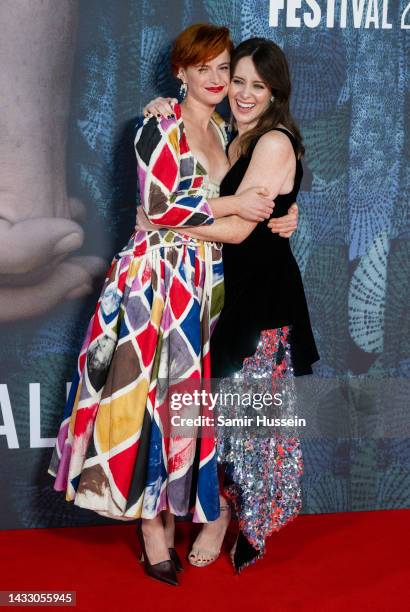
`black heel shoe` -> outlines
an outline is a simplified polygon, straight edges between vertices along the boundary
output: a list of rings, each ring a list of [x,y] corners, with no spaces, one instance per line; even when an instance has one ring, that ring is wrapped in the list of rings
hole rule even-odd
[[[183,572],[184,570],[181,560],[175,548],[168,548],[169,554],[170,554],[170,558],[174,565],[176,572]],[[144,556],[142,552],[140,560],[142,563],[144,560]]]
[[[144,539],[142,531],[142,525],[140,520],[137,524],[136,531],[141,547],[143,554],[143,561],[146,574],[155,579],[162,582],[175,586],[179,585],[174,564],[171,559],[159,562],[153,565],[150,562],[146,552]]]
[[[182,563],[178,554],[175,548],[168,548],[169,553],[172,561],[174,565],[176,572],[183,572],[184,570]]]

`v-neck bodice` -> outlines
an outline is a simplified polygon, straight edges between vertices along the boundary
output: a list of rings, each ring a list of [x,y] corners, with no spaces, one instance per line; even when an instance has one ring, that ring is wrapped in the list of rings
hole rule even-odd
[[[135,144],[138,163],[138,172],[141,201],[148,218],[158,228],[147,231],[137,229],[133,246],[140,250],[172,246],[183,243],[199,244],[203,242],[184,234],[184,227],[206,225],[212,223],[214,219],[208,200],[219,196],[219,184],[211,179],[205,169],[195,157],[189,146],[185,127],[182,118],[180,105],[175,105],[174,110],[175,116],[171,118],[146,118],[137,133]],[[215,112],[211,119],[224,147],[226,142],[225,121]],[[214,246],[221,250],[222,244],[210,242]]]
[[[194,154],[189,144],[186,128],[182,116],[182,108],[180,104],[175,104],[174,111],[178,108],[178,112],[180,115],[179,125],[180,127],[180,131],[184,133],[187,150],[189,151],[198,169],[202,172],[204,177],[207,176],[207,184],[214,186],[213,187],[220,186],[221,181],[214,181],[209,175],[208,171]],[[225,151],[228,142],[225,122],[217,112],[214,112],[210,118],[210,124],[212,124],[221,142],[222,150]],[[219,196],[210,196],[214,198]]]

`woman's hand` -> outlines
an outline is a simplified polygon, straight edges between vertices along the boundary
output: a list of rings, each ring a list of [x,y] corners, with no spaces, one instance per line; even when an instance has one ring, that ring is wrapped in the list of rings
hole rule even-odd
[[[274,206],[274,201],[269,196],[268,190],[264,187],[253,187],[245,190],[239,194],[237,194],[238,202],[236,214],[247,221],[259,222],[269,218],[272,213]]]
[[[151,223],[148,218],[142,206],[137,206],[137,215],[136,220],[135,231],[141,230],[148,231],[158,230],[159,229],[157,225]]]
[[[159,118],[169,118],[174,116],[174,111],[173,106],[179,101],[175,98],[168,98],[158,97],[151,101],[144,107],[143,112],[144,116],[147,117],[151,115],[155,115]]]
[[[286,238],[290,238],[295,230],[297,229],[298,223],[298,207],[296,203],[293,203],[289,209],[287,214],[281,217],[272,219],[267,224],[273,233],[278,233],[282,237]]]

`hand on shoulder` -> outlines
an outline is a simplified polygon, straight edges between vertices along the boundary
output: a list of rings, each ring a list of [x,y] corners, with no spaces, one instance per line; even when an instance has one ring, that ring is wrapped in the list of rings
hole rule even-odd
[[[170,128],[177,124],[177,119],[175,115],[169,118],[165,117],[158,117],[151,115],[149,115],[143,118],[140,118],[139,129],[140,134],[152,137],[156,134],[164,134],[168,132]]]
[[[176,98],[169,98],[158,97],[151,101],[144,107],[143,112],[145,117],[152,117],[154,116],[158,118],[171,118],[174,114],[174,108],[178,101]]]

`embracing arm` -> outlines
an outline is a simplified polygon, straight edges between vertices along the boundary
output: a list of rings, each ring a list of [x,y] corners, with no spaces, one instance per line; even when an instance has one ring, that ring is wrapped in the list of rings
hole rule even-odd
[[[209,201],[215,219],[232,215],[238,215],[248,221],[260,221],[270,216],[270,211],[263,207],[263,202],[260,203],[260,208],[252,210],[251,199],[247,197],[245,202],[233,201],[232,197],[215,199]],[[268,226],[273,233],[278,233],[281,237],[289,238],[297,227],[298,221],[298,207],[295,202],[290,208],[287,214],[278,218],[273,218],[269,221]],[[178,102],[176,98],[166,98],[158,97],[148,103],[144,108],[144,117],[156,116],[158,119],[165,118],[171,119],[174,115],[174,106]],[[221,227],[218,231],[224,231]]]
[[[232,216],[237,216],[246,221],[258,222],[267,219],[271,216],[274,207],[274,203],[269,196],[268,190],[264,187],[248,187],[248,188],[234,195],[209,199],[208,202],[216,219],[226,218]]]
[[[234,214],[238,214],[248,220],[257,221],[269,218],[273,208],[273,203],[264,188],[250,186],[239,194],[219,198],[207,199],[199,176],[193,181],[180,176],[180,167],[179,132],[177,120],[145,118],[142,126],[138,129],[135,142],[141,202],[146,215],[152,225],[173,228],[181,227],[211,225],[214,219]]]
[[[158,121],[154,117],[145,119],[142,126],[138,129],[135,140],[135,150],[137,159],[140,196],[142,206],[147,217],[152,225],[175,227],[194,226],[213,223],[214,219],[211,209],[201,189],[193,188],[180,178],[179,128],[176,120],[171,121],[165,120]]]
[[[244,240],[253,230],[256,226],[258,222],[247,221],[236,215],[231,215],[231,216],[216,220],[212,226],[213,227],[195,228],[188,228],[184,233],[194,238],[202,240],[238,244]]]
[[[280,132],[269,132],[260,138],[253,153],[252,158],[246,173],[236,193],[241,193],[252,185],[259,184],[264,186],[268,191],[272,200],[278,195],[287,181],[294,176],[295,168],[295,158],[293,149],[288,138]],[[256,222],[247,221],[235,215],[215,220],[212,226],[197,228],[186,228],[185,233],[195,238],[210,241],[217,241],[229,243],[239,243],[246,239],[256,226]],[[270,173],[265,161],[269,160],[269,166],[275,168],[275,172]]]

